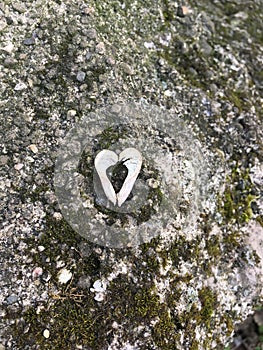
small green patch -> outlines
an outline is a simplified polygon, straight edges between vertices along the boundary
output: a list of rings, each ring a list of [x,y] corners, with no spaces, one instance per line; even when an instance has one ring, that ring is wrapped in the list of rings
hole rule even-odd
[[[259,215],[256,217],[256,221],[263,227],[263,215]]]
[[[202,307],[200,311],[200,321],[205,324],[208,330],[210,329],[212,325],[211,322],[212,316],[217,305],[217,297],[216,295],[211,289],[207,287],[203,287],[198,293],[199,299],[201,303]]]
[[[251,207],[251,203],[257,198],[254,191],[253,184],[250,178],[249,173],[249,169],[242,170],[237,167],[235,167],[232,171],[231,175],[228,177],[226,186],[225,191],[222,197],[220,198],[219,211],[222,215],[224,223],[236,223],[241,224],[249,222],[253,216],[253,212]]]
[[[166,350],[172,350],[176,349],[177,345],[178,342],[180,338],[180,334],[177,331],[176,326],[170,315],[167,310],[166,311],[163,306],[162,310],[160,310],[159,315],[159,320],[155,325],[153,329],[152,334],[155,344],[157,345],[159,349]]]
[[[260,325],[258,328],[259,334],[262,335],[263,335],[263,325]]]

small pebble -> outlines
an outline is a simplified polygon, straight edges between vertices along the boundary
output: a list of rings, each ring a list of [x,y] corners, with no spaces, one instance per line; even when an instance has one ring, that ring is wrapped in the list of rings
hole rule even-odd
[[[83,13],[87,15],[92,15],[95,11],[94,7],[88,6],[90,7],[86,7],[83,9]]]
[[[37,267],[33,270],[32,275],[33,276],[31,277],[36,278],[42,275],[43,273],[43,269],[41,267]]]
[[[147,184],[150,185],[148,186],[154,189],[158,188],[159,184],[160,185],[158,180],[154,179],[155,178],[151,178],[147,180]]]
[[[81,276],[79,279],[78,283],[77,284],[80,288],[85,289],[89,289],[90,287],[90,277],[88,276]]]
[[[86,35],[89,39],[96,39],[97,35],[97,33],[95,29],[93,28],[89,29],[88,28]]]
[[[66,284],[72,277],[72,275],[71,271],[70,271],[65,268],[61,270],[58,275],[58,281],[62,284]]]
[[[81,71],[80,70],[77,74],[77,77],[76,77],[79,82],[83,82],[85,80],[86,74],[85,72]]]
[[[74,117],[76,114],[77,113],[76,110],[68,110],[67,113],[67,117]]]
[[[115,59],[114,58],[109,56],[106,61],[107,61],[108,64],[112,66],[115,65]]]
[[[31,146],[30,144],[28,148],[32,151],[32,152],[36,154],[37,152],[38,154],[38,149],[36,145],[35,144],[31,144]]]
[[[43,333],[43,335],[47,340],[50,336],[50,331],[47,329],[45,329]]]
[[[35,38],[31,37],[32,38],[26,38],[23,42],[24,45],[29,46],[36,44],[35,43]]]
[[[53,215],[53,217],[57,220],[61,220],[63,217],[61,213],[57,212],[56,211]]]
[[[87,52],[86,55],[86,60],[90,60],[91,56],[92,58],[92,53],[91,52]]]
[[[124,72],[129,75],[133,75],[134,73],[131,67],[131,66],[126,63],[122,62],[124,63],[121,63],[121,67]]]
[[[14,169],[18,171],[21,170],[24,166],[24,164],[20,163],[16,164],[15,164],[14,168],[16,168]]]
[[[97,293],[94,298],[94,300],[98,301],[102,301],[104,298],[104,293],[100,293],[102,292],[98,293]]]
[[[184,17],[192,11],[186,6],[178,6],[177,12],[177,16],[180,17]]]
[[[89,289],[93,292],[104,292],[106,290],[106,286],[105,283],[100,280],[96,280],[93,285],[93,288]]]
[[[27,85],[24,83],[23,82],[16,84],[16,85],[14,89],[15,91],[19,91],[23,90],[27,88]]]
[[[169,97],[171,97],[173,94],[174,93],[170,90],[165,90],[164,92],[164,96]]]
[[[13,295],[15,294],[8,296],[6,300],[8,304],[12,304],[18,301],[18,299],[17,295]]]
[[[5,155],[1,156],[0,157],[0,165],[6,165],[8,162],[8,158],[9,160],[8,156],[3,156]]]
[[[10,57],[6,57],[8,58],[5,58],[4,62],[4,66],[7,67],[14,66],[17,62],[14,58]]]
[[[97,44],[96,47],[96,52],[99,54],[104,54],[105,52],[105,46],[103,42],[101,42]]]

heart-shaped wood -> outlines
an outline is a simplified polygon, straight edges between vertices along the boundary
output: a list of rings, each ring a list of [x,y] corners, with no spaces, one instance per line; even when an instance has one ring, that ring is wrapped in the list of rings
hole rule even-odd
[[[129,196],[140,171],[142,163],[142,157],[140,152],[134,148],[127,148],[118,155],[114,152],[109,150],[103,150],[96,155],[95,162],[95,168],[98,174],[105,194],[108,199],[115,205],[121,206]],[[112,166],[116,165],[119,161],[128,168],[128,173],[122,186],[120,190],[117,195],[110,180],[107,175],[107,169]]]

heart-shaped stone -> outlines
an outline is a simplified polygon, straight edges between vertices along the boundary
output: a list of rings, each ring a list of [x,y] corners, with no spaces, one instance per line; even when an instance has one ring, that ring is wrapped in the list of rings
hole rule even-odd
[[[103,150],[96,155],[95,162],[95,168],[101,181],[102,187],[107,198],[115,205],[117,204],[119,207],[125,202],[129,195],[139,174],[141,168],[142,162],[142,157],[140,152],[134,148],[127,148],[118,155],[114,152],[110,150]],[[107,170],[112,166],[116,165],[118,162],[124,164],[128,170],[128,173],[120,190],[117,195],[110,180],[107,174]]]

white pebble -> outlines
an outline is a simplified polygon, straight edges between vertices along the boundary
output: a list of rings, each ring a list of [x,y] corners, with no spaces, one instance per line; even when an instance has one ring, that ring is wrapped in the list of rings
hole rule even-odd
[[[16,84],[16,86],[14,88],[15,91],[19,91],[23,90],[27,88],[27,85],[24,83],[23,82]]]
[[[38,250],[39,252],[43,252],[45,249],[45,247],[40,245],[39,247],[38,245]]]
[[[61,270],[58,275],[58,281],[63,284],[65,284],[72,278],[72,274],[71,271],[70,271],[65,268]]]
[[[17,165],[16,163],[14,167],[16,171],[17,169],[18,171],[22,169],[24,165],[25,164],[19,163]]]
[[[77,111],[75,110],[68,110],[67,113],[67,117],[74,117],[77,113]]]
[[[34,144],[29,145],[28,147],[32,152],[36,154],[37,152],[38,154],[38,149],[36,145]]]
[[[106,288],[104,287],[106,287],[104,283],[103,284],[101,280],[96,280],[93,285],[92,291],[99,292],[104,292]]]
[[[42,275],[43,273],[43,269],[41,267],[37,267],[33,270],[32,275],[33,276],[31,277],[36,278]]]
[[[101,293],[97,293],[94,298],[94,300],[98,301],[102,301],[104,298],[104,293],[100,292]]]
[[[50,336],[50,331],[47,329],[45,329],[43,333],[43,335],[47,340]]]

